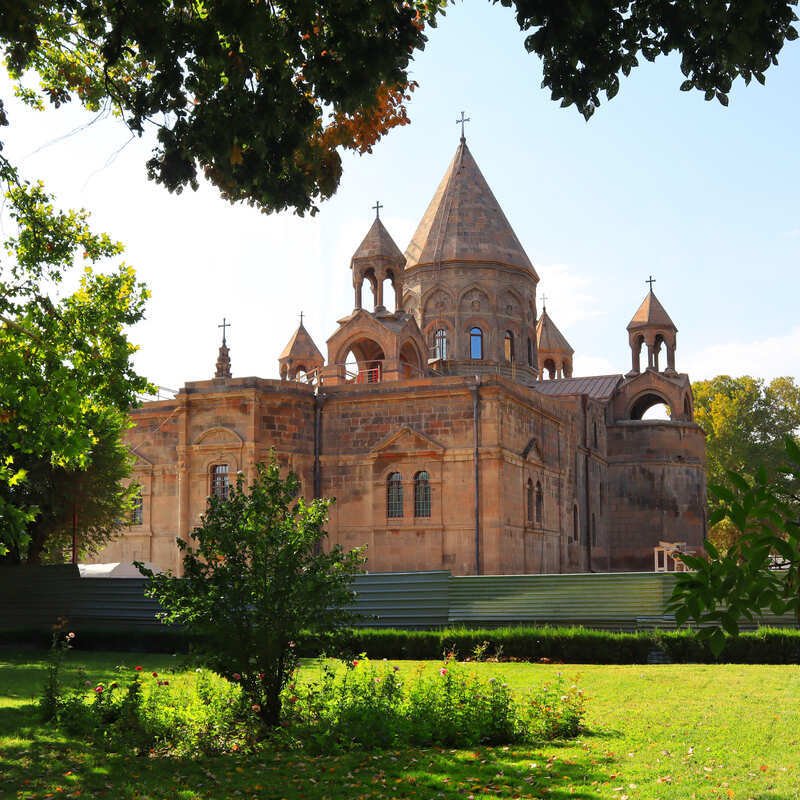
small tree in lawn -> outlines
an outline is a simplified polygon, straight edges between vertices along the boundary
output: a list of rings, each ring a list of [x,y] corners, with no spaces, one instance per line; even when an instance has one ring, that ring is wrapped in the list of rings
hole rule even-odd
[[[200,526],[193,531],[193,543],[177,540],[183,554],[184,578],[165,574],[158,575],[138,564],[140,571],[151,579],[146,592],[163,606],[162,621],[180,624],[199,638],[205,662],[217,672],[241,684],[245,698],[268,727],[280,723],[281,707],[280,694],[298,665],[297,646],[304,636],[334,640],[336,632],[351,620],[352,580],[365,561],[362,550],[343,551],[338,545],[326,553],[320,549],[330,501],[321,498],[309,503],[298,497],[299,480],[293,472],[283,479],[274,458],[269,467],[259,463],[254,483],[245,491],[241,474],[228,499],[211,498]]]

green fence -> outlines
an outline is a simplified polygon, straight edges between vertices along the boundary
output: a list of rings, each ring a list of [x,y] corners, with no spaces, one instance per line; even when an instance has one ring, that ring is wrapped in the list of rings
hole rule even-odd
[[[369,627],[434,628],[450,625],[553,624],[624,630],[674,627],[674,620],[664,611],[676,577],[661,573],[614,573],[546,575],[452,576],[447,571],[398,573],[368,573],[355,578],[356,610]],[[143,595],[144,579],[81,578],[76,567],[0,567],[0,631],[47,629],[60,617],[68,618],[73,629],[149,631],[161,627],[156,619],[158,605]],[[764,625],[795,626],[794,617],[764,616]]]

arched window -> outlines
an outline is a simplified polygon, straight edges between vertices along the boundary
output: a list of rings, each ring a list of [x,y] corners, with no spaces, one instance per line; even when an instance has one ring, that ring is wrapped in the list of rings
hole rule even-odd
[[[131,508],[129,524],[132,526],[138,526],[143,524],[143,498],[141,489],[140,488],[134,496],[132,508]]]
[[[529,366],[533,366],[533,347],[532,340],[529,336],[527,339],[527,362]]]
[[[572,539],[575,543],[579,541],[579,516],[578,507],[576,503],[573,507],[573,534]]]
[[[447,359],[448,342],[447,341],[447,333],[445,329],[437,329],[434,336],[435,358],[444,360]]]
[[[387,517],[392,518],[399,518],[403,517],[403,496],[402,477],[399,472],[393,472],[388,476],[387,483]]]
[[[514,342],[513,335],[510,331],[506,331],[504,335],[504,360],[509,363],[514,362]]]
[[[229,495],[230,488],[229,477],[229,464],[215,464],[211,468],[210,493],[212,496],[222,500],[227,500]]]
[[[479,360],[483,359],[483,331],[478,327],[472,327],[470,330],[470,358],[474,360]]]
[[[526,517],[528,522],[532,523],[534,519],[534,492],[532,480],[529,478],[527,482],[526,493]]]
[[[543,504],[544,504],[542,487],[540,482],[537,481],[535,491],[535,520],[536,524],[541,525],[543,521]]]
[[[431,517],[431,492],[429,479],[429,475],[427,471],[419,471],[414,478],[414,517]]]

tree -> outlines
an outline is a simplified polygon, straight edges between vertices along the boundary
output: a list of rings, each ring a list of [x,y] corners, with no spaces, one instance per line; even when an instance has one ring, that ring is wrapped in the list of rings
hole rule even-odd
[[[129,457],[121,441],[129,409],[150,384],[135,372],[130,361],[135,349],[128,340],[124,328],[142,318],[147,292],[126,264],[109,273],[95,272],[92,265],[120,252],[122,248],[107,237],[90,232],[86,212],[57,212],[42,185],[22,182],[12,166],[0,158],[0,178],[7,188],[6,199],[15,232],[4,242],[6,257],[0,264],[0,515],[0,554],[14,561],[38,562],[49,546],[48,540],[64,532],[67,517],[71,528],[73,501],[79,501],[81,484],[93,497],[80,505],[81,536],[84,547],[103,543],[125,515],[127,492],[118,482],[129,473]],[[77,289],[58,298],[60,288],[79,256],[87,263]]]
[[[34,106],[46,99],[57,107],[75,97],[91,110],[111,104],[134,133],[141,134],[148,123],[156,126],[158,144],[147,166],[149,176],[173,191],[197,187],[199,170],[231,201],[245,200],[271,212],[291,207],[300,213],[316,210],[315,201],[329,197],[337,188],[341,173],[340,147],[366,153],[387,129],[408,122],[404,104],[414,86],[407,73],[414,52],[425,46],[424,28],[445,0],[296,0],[292,2],[209,0],[131,0],[122,4],[96,0],[0,0],[0,39],[20,96]],[[29,69],[40,75],[41,92],[25,88],[23,80]]]
[[[769,383],[749,376],[735,378],[725,375],[692,384],[695,418],[706,434],[707,472],[709,483],[732,489],[730,474],[740,475],[751,481],[755,478],[756,466],[764,469],[773,484],[774,491],[785,501],[800,509],[800,483],[795,475],[784,471],[786,437],[796,437],[800,427],[800,387],[789,377],[776,378]],[[717,513],[727,502],[712,493],[709,499],[709,515],[719,520],[712,528],[709,537],[715,545],[725,549],[738,534],[736,526],[725,516]]]
[[[739,534],[723,554],[710,543],[706,543],[707,557],[687,556],[680,557],[693,572],[679,574],[669,607],[680,625],[692,618],[701,628],[698,635],[708,640],[713,653],[719,656],[726,643],[726,636],[737,636],[741,618],[753,621],[766,609],[778,614],[793,612],[800,623],[800,524],[796,507],[788,503],[776,492],[774,483],[765,469],[757,469],[752,479],[731,472],[728,477],[732,488],[712,486],[718,504],[711,521],[728,518]],[[790,436],[785,442],[784,472],[794,481],[800,480],[800,448]]]
[[[102,413],[88,415],[84,421],[93,432],[95,441],[91,449],[89,462],[84,469],[56,466],[48,459],[19,457],[19,462],[25,466],[25,479],[17,493],[26,506],[36,508],[36,514],[27,527],[26,547],[20,550],[15,546],[11,546],[10,561],[63,563],[71,549],[73,534],[77,533],[78,550],[83,554],[97,551],[128,523],[139,486],[129,481],[133,459],[121,436],[129,426],[127,413],[114,409],[105,409]]]
[[[797,39],[795,8],[798,0],[751,0],[747,2],[714,0],[499,0],[503,6],[515,8],[519,29],[532,32],[525,40],[526,50],[542,57],[544,72],[543,86],[550,88],[552,99],[561,101],[562,106],[574,105],[588,120],[600,104],[600,91],[612,100],[620,88],[620,76],[627,77],[639,63],[638,55],[651,62],[660,56],[676,53],[681,57],[680,69],[685,79],[680,86],[681,91],[700,90],[707,100],[717,99],[725,107],[734,81],[741,77],[748,85],[753,78],[763,85],[766,71],[774,64],[785,42]]]
[[[409,122],[405,105],[414,86],[407,73],[414,54],[426,45],[425,26],[435,26],[447,0],[296,0],[292,2],[211,0],[129,0],[123,4],[97,0],[0,0],[0,40],[20,95],[34,106],[46,99],[57,107],[74,97],[91,109],[111,104],[137,135],[150,123],[158,129],[158,145],[147,166],[149,175],[173,192],[196,184],[200,171],[231,201],[244,200],[268,211],[287,209],[315,213],[319,201],[334,194],[341,178],[340,148],[366,153],[387,130]],[[600,104],[600,93],[612,99],[641,57],[652,62],[659,55],[681,54],[682,91],[696,89],[726,105],[734,80],[762,82],[786,42],[797,38],[793,0],[498,0],[514,10],[519,28],[528,33],[524,47],[543,59],[544,84],[564,107],[573,105],[588,119]],[[41,93],[21,85],[27,70],[37,72],[42,82]]]
[[[328,552],[321,551],[329,501],[318,498],[310,503],[298,498],[299,480],[293,472],[282,478],[274,458],[269,467],[259,463],[255,479],[246,492],[241,473],[227,500],[211,497],[201,525],[192,532],[192,543],[177,540],[183,554],[184,577],[178,578],[170,574],[156,574],[138,563],[139,570],[150,579],[147,593],[163,606],[162,621],[180,624],[199,637],[206,664],[221,674],[241,684],[244,695],[267,727],[279,725],[281,708],[280,694],[298,664],[297,645],[308,636],[330,638],[352,618],[348,608],[353,598],[351,582],[365,561],[362,550],[344,551],[337,545]]]

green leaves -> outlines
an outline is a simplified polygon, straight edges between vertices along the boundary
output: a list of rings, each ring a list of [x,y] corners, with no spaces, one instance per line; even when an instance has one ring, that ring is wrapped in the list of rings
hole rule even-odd
[[[337,545],[326,552],[322,547],[329,500],[298,500],[299,480],[293,472],[282,478],[275,460],[268,466],[260,464],[250,488],[245,490],[244,476],[240,474],[228,500],[211,497],[201,525],[192,532],[191,543],[178,542],[183,552],[183,579],[166,574],[156,575],[140,566],[140,570],[150,578],[148,593],[162,604],[164,621],[180,624],[201,637],[208,665],[241,684],[250,701],[261,708],[261,716],[266,725],[278,725],[280,714],[280,692],[297,666],[296,645],[305,637],[334,641],[338,629],[352,618],[348,609],[352,599],[351,581],[365,561],[361,550],[345,552]]]
[[[574,105],[587,120],[599,106],[598,91],[605,89],[609,100],[617,93],[614,84],[620,74],[627,77],[637,64],[637,54],[651,62],[670,53],[681,53],[681,72],[686,79],[680,85],[680,91],[699,90],[709,101],[715,99],[726,107],[733,82],[740,76],[748,82],[753,75],[763,84],[765,70],[774,63],[785,42],[796,40],[797,33],[793,25],[796,0],[756,0],[743,4],[675,2],[653,2],[649,0],[612,0],[602,3],[577,0],[498,0],[504,6],[514,8],[519,29],[532,32],[525,39],[525,50],[542,57],[544,78],[543,85],[549,88],[553,99],[565,106]]]
[[[800,539],[795,508],[776,493],[774,484],[764,468],[757,468],[753,479],[736,474],[728,474],[730,489],[711,485],[708,489],[718,504],[717,515],[733,522],[738,534],[723,552],[706,541],[707,558],[683,557],[684,562],[694,571],[679,574],[669,605],[679,625],[691,620],[702,627],[700,633],[708,642],[717,657],[723,650],[727,636],[737,636],[741,618],[754,621],[767,609],[778,615],[793,610],[800,615]],[[800,477],[796,458],[799,454],[796,442],[788,437],[785,444],[787,457],[784,471],[792,480]]]
[[[71,527],[73,502],[81,498],[80,533],[83,546],[100,545],[118,527],[128,505],[128,492],[119,482],[129,475],[129,456],[120,439],[128,424],[126,413],[149,383],[135,372],[130,361],[133,350],[123,329],[142,318],[147,292],[125,264],[108,273],[95,272],[90,265],[120,253],[122,247],[104,235],[91,232],[86,212],[58,211],[41,184],[24,182],[9,163],[0,158],[0,176],[6,188],[6,203],[13,226],[5,244],[6,254],[0,277],[0,453],[13,460],[14,471],[0,474],[0,537],[13,560],[39,560],[51,546],[55,556]],[[87,265],[76,292],[51,300],[43,287],[59,283],[79,258]]]

